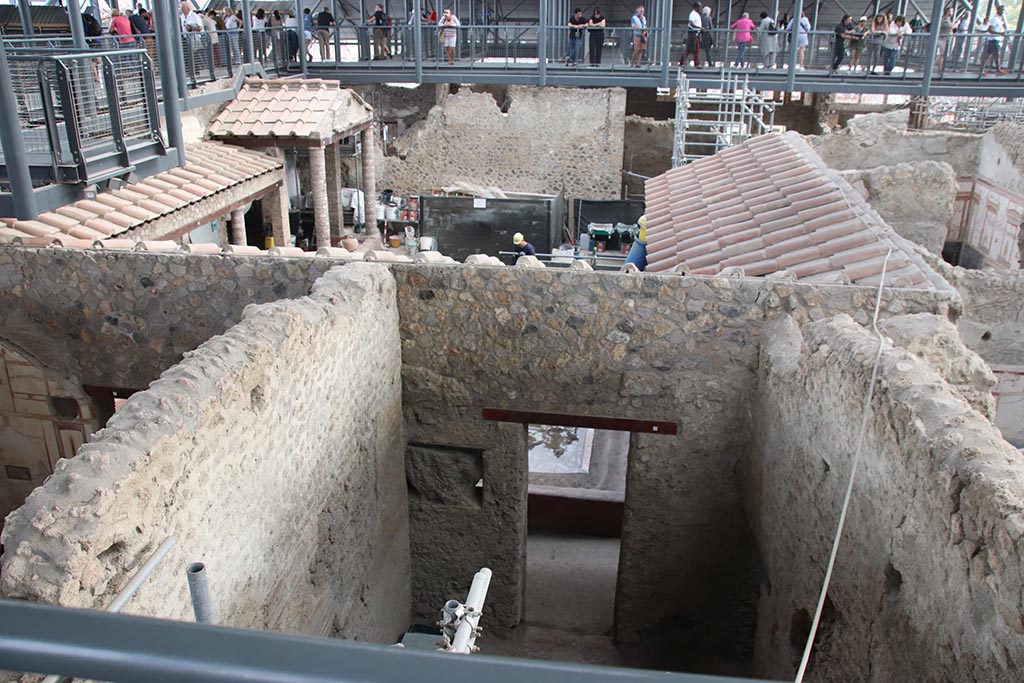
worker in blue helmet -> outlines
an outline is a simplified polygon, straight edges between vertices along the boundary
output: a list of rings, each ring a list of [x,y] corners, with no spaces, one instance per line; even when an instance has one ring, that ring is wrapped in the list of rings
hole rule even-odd
[[[647,237],[646,233],[647,221],[646,215],[642,215],[637,221],[637,225],[639,229],[638,234],[634,240],[626,259],[627,264],[632,263],[641,271],[646,270],[647,262],[646,255]]]
[[[522,233],[516,232],[513,237],[513,242],[515,249],[516,257],[524,255],[535,256],[536,252],[535,248],[530,243],[526,241]]]

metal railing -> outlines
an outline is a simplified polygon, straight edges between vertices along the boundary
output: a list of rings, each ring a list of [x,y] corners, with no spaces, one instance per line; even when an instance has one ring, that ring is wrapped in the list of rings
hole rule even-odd
[[[133,40],[130,48],[74,52],[58,39],[6,42],[11,88],[15,95],[15,111],[33,177],[41,181],[69,183],[95,182],[132,168],[133,152],[141,145],[163,150],[152,61],[145,49],[135,49]]]

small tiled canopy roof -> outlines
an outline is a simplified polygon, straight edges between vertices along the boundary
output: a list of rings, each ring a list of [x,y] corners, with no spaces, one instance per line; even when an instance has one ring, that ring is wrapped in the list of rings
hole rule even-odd
[[[315,79],[254,79],[247,80],[238,94],[214,119],[209,126],[208,133],[211,137],[241,144],[254,144],[280,146],[317,144],[324,145],[362,129],[372,123],[373,109],[357,94],[334,81]]]
[[[682,263],[694,274],[717,274],[726,267],[739,266],[748,277],[787,271],[807,281],[849,281],[855,284],[877,284],[887,250],[894,249],[886,269],[886,283],[943,288],[946,283],[914,252],[911,245],[894,233],[846,181],[829,168],[797,133],[762,135],[710,157],[669,171],[646,182],[648,271],[666,271]]]
[[[28,238],[58,237],[62,234],[78,239],[101,240],[125,233],[226,190],[240,183],[280,169],[283,165],[278,159],[264,154],[214,142],[203,142],[186,145],[187,165],[153,175],[137,183],[115,190],[98,193],[94,200],[82,200],[39,215],[35,220],[20,221],[12,218],[0,218],[0,242],[8,242],[15,237]]]

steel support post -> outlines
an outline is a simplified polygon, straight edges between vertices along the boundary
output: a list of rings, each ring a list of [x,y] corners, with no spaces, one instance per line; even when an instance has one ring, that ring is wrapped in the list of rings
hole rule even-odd
[[[793,16],[792,20],[793,27],[789,34],[790,38],[789,55],[789,62],[786,80],[786,92],[791,93],[795,90],[795,78],[801,15],[802,13],[802,4],[801,0],[794,0],[793,5]],[[786,35],[781,31],[779,35]]]
[[[415,80],[417,84],[423,84],[423,41],[422,24],[421,20],[422,16],[422,0],[413,0],[413,44],[414,58]]]
[[[253,38],[252,24],[251,5],[250,0],[242,0],[243,23],[243,61],[248,64],[255,62],[255,54]]]
[[[87,50],[88,47],[84,31],[84,26],[82,20],[82,12],[79,0],[67,0],[67,6],[70,28],[73,40],[74,47],[79,50]]]
[[[308,78],[308,67],[306,57],[306,46],[304,32],[304,26],[302,0],[295,0],[296,16],[296,25],[294,28],[297,34],[299,48],[298,53],[300,68],[303,78]],[[287,33],[285,36],[285,43],[287,46]]]
[[[538,72],[538,85],[543,86],[547,85],[547,28],[549,23],[548,10],[548,4],[549,0],[539,0],[539,21],[537,42]]]
[[[18,0],[17,2],[22,28],[23,34],[27,36],[34,36],[34,29],[31,16],[31,9],[29,0]]]
[[[179,87],[184,88],[184,80],[181,71],[182,64],[177,58],[175,45],[181,46],[182,37],[175,14],[171,12],[173,0],[154,0],[152,4],[154,19],[157,55],[160,65],[160,75],[163,98],[164,114],[168,145],[175,149],[178,166],[184,166],[186,162],[183,137],[181,126],[181,112],[178,91]]]
[[[671,61],[672,26],[673,14],[673,0],[663,0],[663,41],[661,53],[661,87],[669,88],[669,76]]]
[[[22,133],[20,129],[16,98],[12,89],[8,84],[12,83],[5,48],[0,44],[0,78],[7,86],[0,89],[0,143],[3,149],[7,174],[16,218],[23,220],[34,220],[38,214],[31,175]]]
[[[1019,13],[1014,38],[1012,43],[1012,47],[1006,68],[1008,71],[1012,71],[1020,58],[1020,46],[1021,34],[1024,29],[1024,7]]]
[[[932,16],[940,18],[931,22],[930,31],[928,38],[922,77],[921,95],[927,97],[930,91],[941,28],[941,20],[944,4],[944,0],[934,0],[932,11]]]

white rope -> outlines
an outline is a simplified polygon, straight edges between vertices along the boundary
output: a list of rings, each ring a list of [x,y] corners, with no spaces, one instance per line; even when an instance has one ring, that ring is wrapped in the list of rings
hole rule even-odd
[[[802,658],[795,679],[795,683],[802,683],[809,661],[831,579],[841,539],[852,494],[853,487],[859,465],[864,437],[866,430],[884,342],[884,338],[877,326],[883,288],[888,260],[892,253],[891,247],[884,258],[876,299],[872,323],[872,330],[877,337],[878,341],[860,427],[856,443],[851,470],[823,583]]]

